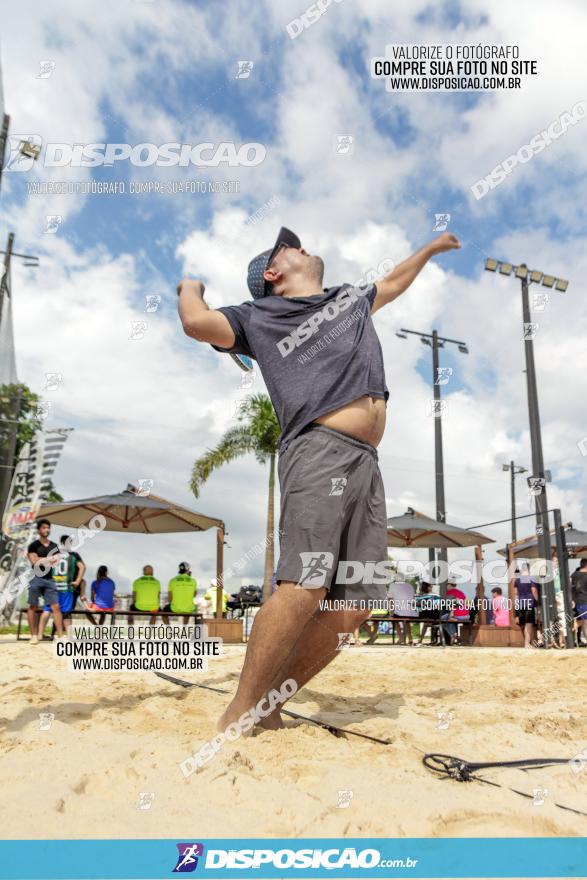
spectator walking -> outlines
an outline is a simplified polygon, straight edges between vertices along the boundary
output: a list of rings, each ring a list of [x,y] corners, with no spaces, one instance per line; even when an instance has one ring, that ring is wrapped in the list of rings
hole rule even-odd
[[[581,633],[583,633],[584,644],[587,645],[587,558],[580,559],[579,568],[573,572],[571,579],[572,599],[575,610],[575,615],[579,622],[578,637],[578,646],[582,647]]]
[[[33,568],[34,574],[29,584],[27,616],[31,635],[30,644],[38,644],[38,628],[39,622],[37,618],[40,597],[48,605],[53,615],[58,637],[64,636],[63,620],[60,608],[58,594],[52,572],[53,565],[57,563],[59,550],[58,545],[49,538],[51,527],[50,521],[46,519],[40,519],[37,524],[38,538],[29,545],[27,551],[28,560]]]
[[[69,536],[64,535],[60,538],[58,562],[53,567],[52,572],[65,632],[69,629],[77,600],[82,594],[82,590],[85,585],[83,578],[86,568],[80,555],[75,551],[70,549],[72,540]],[[50,603],[45,602],[39,625],[38,639],[42,640],[46,624],[52,612]]]
[[[536,610],[539,603],[539,594],[536,582],[532,580],[527,564],[523,564],[521,569],[516,572],[518,576],[515,580],[515,590],[516,594],[515,609],[517,622],[524,635],[525,648],[530,648],[536,644],[537,627]]]
[[[515,572],[518,576],[515,581],[516,597],[515,613],[518,625],[524,634],[524,647],[531,648],[536,645],[536,609],[540,600],[537,583],[531,579],[528,567],[525,563],[521,569]]]

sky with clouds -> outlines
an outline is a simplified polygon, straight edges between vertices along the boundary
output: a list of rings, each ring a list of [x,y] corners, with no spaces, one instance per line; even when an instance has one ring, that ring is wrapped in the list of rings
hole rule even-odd
[[[297,230],[306,249],[325,258],[327,286],[355,281],[387,260],[400,261],[433,236],[436,213],[447,213],[464,247],[429,264],[407,293],[373,317],[383,347],[390,399],[380,458],[390,517],[410,507],[435,513],[430,350],[413,337],[403,341],[395,335],[400,326],[463,340],[471,353],[443,349],[440,362],[454,371],[443,391],[448,406],[443,420],[447,519],[466,527],[509,517],[509,483],[502,462],[531,466],[519,282],[484,271],[484,257],[496,256],[570,280],[566,294],[551,291],[544,309],[535,312],[535,347],[546,467],[553,472],[548,504],[562,508],[563,519],[587,528],[585,494],[587,458],[579,449],[586,434],[587,313],[581,285],[586,272],[586,120],[580,120],[478,201],[471,186],[587,96],[584,48],[587,8],[580,0],[443,2],[352,0],[331,3],[320,18],[291,40],[286,26],[307,10],[306,0],[201,2],[87,0],[82,4],[49,0],[41,5],[12,4],[3,21],[2,62],[4,101],[12,135],[38,134],[44,143],[261,144],[266,157],[255,166],[137,167],[125,160],[110,167],[42,167],[2,175],[0,239],[15,232],[15,250],[39,255],[39,269],[13,268],[13,301],[18,377],[52,404],[46,427],[74,427],[54,478],[65,499],[119,491],[141,479],[153,480],[153,491],[227,522],[226,566],[230,566],[264,537],[268,472],[250,455],[214,474],[196,501],[188,487],[191,463],[234,424],[237,403],[247,392],[233,361],[184,337],[176,313],[175,284],[186,274],[205,279],[211,307],[247,300],[246,265],[254,254],[270,246],[281,224]],[[389,43],[519,45],[521,58],[537,61],[537,75],[523,78],[521,89],[486,92],[391,92],[370,76],[371,58],[383,56]],[[215,572],[215,537],[213,531],[195,536],[99,536],[85,554],[91,571],[107,562],[123,593],[147,561],[165,582],[185,558],[203,586]],[[125,182],[125,194],[30,193],[30,183]],[[220,183],[218,192],[129,193],[130,183]],[[509,536],[508,523],[485,529],[498,542],[486,551],[489,559]],[[261,555],[242,570],[243,583],[261,582]],[[531,513],[524,478],[518,478],[518,514]],[[58,391],[43,391],[47,373],[63,373]],[[352,136],[352,151],[336,152],[339,136]],[[145,296],[162,297],[156,313],[146,313]],[[45,232],[50,214],[63,218],[56,233]],[[248,76],[237,77],[239,60],[254,62]],[[137,320],[147,323],[138,339],[130,331]],[[520,521],[519,534],[534,530],[530,519]],[[39,76],[41,62],[52,62],[50,76]],[[257,374],[252,391],[265,388]],[[227,181],[237,192],[221,191]]]

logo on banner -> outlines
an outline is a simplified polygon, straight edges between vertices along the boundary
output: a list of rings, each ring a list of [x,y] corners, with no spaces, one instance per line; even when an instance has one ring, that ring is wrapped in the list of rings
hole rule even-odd
[[[182,873],[193,872],[197,867],[199,857],[203,856],[204,846],[202,843],[177,843],[178,855],[177,863],[173,871],[175,873]]]
[[[35,530],[35,519],[44,500],[44,493],[68,435],[69,429],[48,432],[38,431],[30,441],[23,446],[14,470],[8,499],[2,521],[3,533],[0,537],[2,564],[0,571],[0,617],[11,623],[17,598],[27,586],[33,573],[26,555],[26,547],[33,538]]]
[[[16,538],[35,521],[37,514],[40,505],[33,505],[27,502],[21,502],[13,505],[7,509],[2,522],[2,531],[10,538]]]

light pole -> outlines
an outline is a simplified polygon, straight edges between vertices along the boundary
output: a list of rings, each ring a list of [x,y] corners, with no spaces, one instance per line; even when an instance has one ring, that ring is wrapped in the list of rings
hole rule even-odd
[[[0,325],[2,322],[4,296],[11,297],[11,261],[13,257],[18,258],[23,260],[23,266],[38,268],[39,262],[38,256],[17,253],[13,251],[14,233],[9,233],[7,241],[7,246],[6,250],[0,250],[0,254],[4,254],[4,265],[0,282]]]
[[[432,350],[433,372],[432,371],[434,401],[433,406],[435,432],[435,483],[436,505],[436,519],[440,522],[446,522],[442,429],[442,407],[440,385],[449,383],[450,373],[446,376],[441,371],[439,364],[439,349],[444,347],[446,343],[457,345],[459,351],[464,354],[468,354],[467,345],[463,342],[439,336],[437,330],[433,329],[432,334],[401,328],[396,334],[399,338],[406,339],[408,334],[418,336],[423,344],[430,346]],[[447,548],[440,548],[439,558],[444,564],[445,571],[447,567]],[[446,583],[444,580],[441,584],[441,594],[446,593]],[[430,561],[434,561],[433,550],[430,554]]]
[[[14,233],[9,233],[6,250],[0,252],[4,257],[4,263],[0,280],[0,336],[4,348],[2,362],[2,375],[0,375],[0,387],[16,385],[17,381],[16,366],[11,325],[4,325],[10,310],[12,294],[11,277],[11,258],[23,259],[26,266],[38,266],[39,262],[37,256],[18,254],[13,251]],[[19,388],[9,393],[2,392],[0,422],[0,517],[4,510],[9,493],[13,470],[21,403]],[[0,545],[2,540],[0,534]]]
[[[6,147],[7,140],[10,121],[10,117],[5,113],[3,113],[2,122],[0,129],[0,186],[2,179],[2,172],[4,168]]]
[[[516,510],[515,487],[515,477],[517,474],[526,473],[527,469],[520,466],[516,466],[513,460],[508,464],[502,464],[502,471],[510,471],[511,483],[511,517],[512,543],[515,543],[517,538],[516,525]]]
[[[23,260],[23,266],[37,268],[39,264],[39,260],[37,256],[17,253],[13,251],[14,233],[9,233],[7,241],[7,246],[6,250],[0,250],[0,254],[4,254],[4,266],[0,282],[0,324],[2,320],[2,308],[4,295],[11,296],[11,259],[15,257]]]
[[[485,262],[485,269],[507,276],[513,275],[521,280],[522,302],[524,329],[523,333],[525,352],[529,421],[532,456],[532,474],[527,481],[535,498],[536,520],[536,530],[540,555],[549,565],[551,559],[551,554],[546,484],[548,475],[544,468],[540,420],[533,343],[536,327],[533,323],[529,301],[529,282],[540,284],[547,288],[565,292],[568,287],[568,281],[536,270],[529,270],[525,263],[515,266],[510,263],[490,258]],[[550,630],[550,624],[556,614],[553,581],[547,577],[542,592],[543,623],[545,631]],[[548,647],[547,639],[544,646]]]

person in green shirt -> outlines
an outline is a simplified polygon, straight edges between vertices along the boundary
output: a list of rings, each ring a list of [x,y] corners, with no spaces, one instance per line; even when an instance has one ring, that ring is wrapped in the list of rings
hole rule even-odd
[[[197,581],[192,577],[189,563],[181,562],[178,568],[178,574],[169,581],[168,586],[168,603],[163,610],[170,613],[187,615],[195,613],[194,600],[197,590]],[[189,617],[183,616],[183,622],[185,626],[189,623]]]
[[[152,565],[147,565],[143,567],[143,575],[135,580],[132,585],[132,599],[129,611],[138,611],[156,613],[160,612],[160,600],[161,584],[154,576],[154,571]],[[133,625],[133,617],[129,614],[129,625]]]
[[[217,579],[213,578],[210,583],[211,583],[210,589],[205,594],[204,598],[208,605],[211,615],[215,617],[217,604]],[[224,617],[226,613],[227,603],[229,601],[230,597],[223,588],[222,590],[222,613]]]

